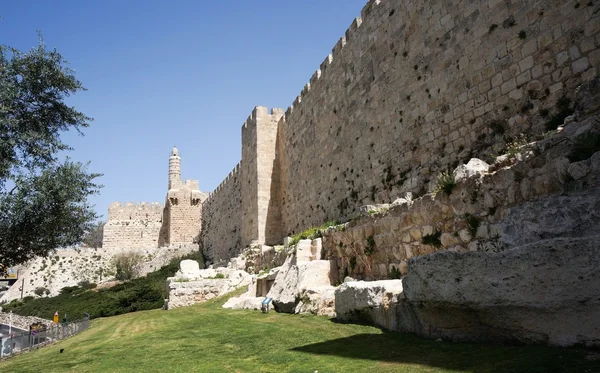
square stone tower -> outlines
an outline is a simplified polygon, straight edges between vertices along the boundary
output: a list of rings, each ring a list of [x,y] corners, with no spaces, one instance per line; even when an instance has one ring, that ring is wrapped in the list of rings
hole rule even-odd
[[[181,179],[181,159],[177,148],[173,148],[169,160],[169,178],[168,185],[169,189],[167,194],[165,215],[167,230],[167,242],[169,245],[178,244],[188,244],[194,242],[199,235],[201,227],[201,212],[202,204],[207,196],[199,190],[199,184],[198,180],[186,180],[184,183]]]

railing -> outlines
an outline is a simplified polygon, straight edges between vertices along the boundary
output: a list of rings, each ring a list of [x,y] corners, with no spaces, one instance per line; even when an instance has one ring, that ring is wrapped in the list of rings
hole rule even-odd
[[[41,330],[36,330],[24,331],[15,328],[9,335],[2,335],[0,342],[0,358],[5,358],[29,351],[77,334],[89,327],[89,318],[85,318],[77,321],[56,324],[54,323]]]

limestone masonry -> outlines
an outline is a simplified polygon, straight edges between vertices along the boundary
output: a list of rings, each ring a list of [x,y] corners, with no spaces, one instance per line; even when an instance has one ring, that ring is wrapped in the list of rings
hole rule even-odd
[[[355,216],[360,206],[391,201],[408,191],[420,197],[431,189],[438,174],[476,157],[490,162],[520,135],[536,136],[553,129],[552,120],[575,108],[574,94],[578,86],[595,78],[600,64],[600,25],[598,4],[558,0],[536,1],[442,1],[370,0],[287,110],[256,107],[242,126],[242,158],[224,181],[206,198],[198,189],[197,181],[181,182],[179,177],[180,159],[175,148],[169,162],[169,190],[165,205],[111,204],[105,232],[105,246],[138,248],[192,242],[198,235],[206,258],[213,262],[230,259],[252,244],[278,244],[287,236],[328,221],[346,221]]]
[[[596,77],[600,61],[600,26],[598,4],[572,1],[430,1],[370,0],[287,111],[256,107],[242,127],[242,160],[206,201],[203,216],[202,240],[206,257],[215,262],[230,258],[252,243],[278,244],[287,235],[333,220],[346,221],[363,205],[390,201],[408,191],[420,196],[430,189],[440,171],[451,169],[475,156],[490,162],[493,155],[502,153],[510,139],[522,134],[535,136],[547,131],[547,123],[554,117],[575,106],[573,95],[577,86]]]
[[[179,244],[188,244],[197,240],[200,228],[202,202],[206,199],[206,195],[199,190],[199,184],[197,180],[181,181],[181,159],[177,148],[173,148],[172,152],[169,158],[168,191],[165,205],[157,203],[148,204],[144,203],[137,204],[129,203],[123,204],[116,202],[111,204],[109,208],[108,220],[104,228],[103,248],[108,249],[118,248],[137,249],[144,249],[162,247]]]

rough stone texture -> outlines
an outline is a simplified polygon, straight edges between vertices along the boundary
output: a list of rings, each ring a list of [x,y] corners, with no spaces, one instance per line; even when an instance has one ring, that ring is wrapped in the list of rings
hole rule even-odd
[[[311,254],[312,248],[319,246],[320,240],[301,240],[297,246],[295,255],[289,255],[284,263],[279,269],[274,282],[267,296],[273,298],[274,309],[279,312],[294,313],[298,308],[298,312],[304,311],[319,314],[327,314],[330,310],[319,311],[320,307],[331,308],[332,304],[331,281],[331,262],[323,260],[315,260]],[[296,308],[302,297],[305,301],[305,307]]]
[[[598,346],[600,338],[600,273],[597,269],[600,265],[600,235],[580,238],[558,238],[536,242],[500,253],[470,253],[466,254],[442,253],[411,259],[409,263],[409,273],[403,281],[408,308],[399,308],[398,318],[407,317],[420,320],[410,326],[413,332],[430,337],[457,340],[499,340],[541,343],[564,346],[579,344]]]
[[[218,268],[216,269],[206,269],[198,271],[195,277],[190,277],[190,273],[178,272],[175,277],[168,278],[166,283],[168,294],[168,298],[165,305],[167,309],[171,309],[188,306],[215,298],[221,296],[251,283],[251,275],[243,271],[229,269],[227,268]]]
[[[489,171],[489,165],[485,162],[477,158],[469,159],[469,162],[465,165],[459,165],[454,172],[455,180],[458,181],[478,175],[481,176]]]
[[[499,231],[502,242],[512,247],[519,246],[545,239],[560,237],[580,237],[596,235],[600,235],[600,189],[592,189],[592,190],[569,195],[554,196],[516,206],[510,209],[505,219],[499,226]]]
[[[39,257],[34,258],[26,265],[24,270],[19,272],[19,281],[12,285],[7,292],[0,297],[0,303],[7,302],[21,297],[21,286],[24,282],[23,296],[35,296],[35,288],[44,288],[49,290],[48,296],[57,296],[63,287],[74,286],[83,281],[99,284],[114,281],[114,276],[116,272],[114,261],[115,256],[132,252],[128,249],[113,249],[71,248],[69,249],[59,249],[52,253],[47,258]],[[166,265],[173,259],[198,251],[198,245],[189,244],[187,245],[173,245],[169,247],[139,249],[133,250],[142,257],[142,261],[137,268],[138,277],[155,271]]]
[[[200,264],[196,261],[192,260],[184,260],[180,262],[180,269],[175,276],[180,277],[194,278],[202,276],[201,275],[199,265]]]
[[[345,282],[335,290],[335,309],[338,320],[346,322],[353,321],[367,321],[390,330],[398,330],[395,312],[398,303],[404,298],[402,280],[382,280],[384,281],[358,282]]]
[[[434,196],[430,194],[414,199],[404,199],[386,209],[375,210],[380,212],[364,214],[348,223],[326,231],[323,236],[325,258],[334,261],[339,283],[348,275],[358,279],[373,280],[399,277],[407,272],[407,260],[416,256],[427,255],[442,250],[458,252],[479,251],[498,251],[546,238],[565,236],[575,237],[600,233],[600,151],[585,160],[572,162],[566,157],[573,151],[573,145],[580,135],[600,134],[600,122],[591,117],[566,124],[552,137],[525,145],[512,155],[500,158],[484,172],[485,164],[477,172],[467,171],[469,167],[458,166],[457,173],[465,173],[449,196],[442,192]],[[574,164],[587,169],[585,175],[577,179],[567,177],[569,166]]]
[[[242,309],[257,310],[261,310],[262,302],[264,298],[262,297],[241,296],[239,297],[231,298],[221,307],[228,309],[232,309],[237,310]]]
[[[274,244],[286,236],[334,219],[344,221],[353,216],[361,206],[391,201],[408,191],[421,195],[432,186],[439,172],[478,156],[489,162],[489,154],[507,147],[504,135],[537,134],[546,131],[545,124],[557,111],[557,100],[564,96],[573,99],[576,86],[597,78],[599,45],[589,41],[599,37],[598,4],[575,7],[575,1],[546,0],[541,2],[459,1],[408,2],[399,0],[373,0],[368,3],[283,116],[280,109],[256,108],[242,128],[242,162],[212,195],[205,213],[205,245],[212,261],[234,257],[251,242]],[[547,189],[548,181],[527,179],[528,183],[512,189],[509,194],[521,193],[527,200],[536,188]],[[572,166],[574,174],[582,178],[584,168]],[[526,38],[519,37],[519,30],[526,30]],[[578,50],[576,58],[570,50]],[[492,24],[504,26],[491,29]]]
[[[411,259],[407,276],[402,281],[349,282],[341,285],[336,291],[335,305],[338,319],[342,321],[358,321],[372,323],[390,330],[410,332],[434,339],[440,338],[456,341],[481,341],[539,343],[562,346],[581,344],[589,346],[600,346],[600,275],[597,269],[600,264],[600,235],[581,238],[556,238],[537,242],[499,253],[480,252],[463,254],[443,252]]]
[[[30,325],[37,323],[41,323],[48,326],[53,323],[51,322],[53,321],[31,316],[23,316],[17,315],[13,313],[11,317],[10,313],[2,312],[1,306],[0,308],[0,324],[8,325],[12,322],[12,326],[22,330],[29,330]]]

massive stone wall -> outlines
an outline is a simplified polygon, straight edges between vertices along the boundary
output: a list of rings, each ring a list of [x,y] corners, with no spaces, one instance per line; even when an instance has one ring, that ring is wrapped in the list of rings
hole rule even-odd
[[[241,207],[242,203],[241,182],[241,172],[242,164],[238,164],[222,183],[212,192],[202,206],[202,240],[203,252],[206,259],[212,261],[216,261],[228,259],[235,256],[242,244],[242,216]]]
[[[163,216],[164,206],[159,203],[148,204],[144,203],[137,204],[133,203],[127,203],[123,204],[116,202],[109,206],[108,220],[104,227],[103,240],[103,247],[107,249],[119,248],[138,249],[157,247],[166,239],[166,231],[163,222]]]
[[[235,186],[226,186],[228,199],[219,197],[210,201],[211,213],[205,216],[209,246],[221,253],[234,253],[253,242],[275,244],[285,236],[333,220],[345,221],[354,216],[359,206],[390,201],[410,190],[418,197],[430,190],[438,174],[476,157],[491,161],[492,156],[505,150],[508,143],[523,134],[535,138],[555,128],[576,105],[572,98],[577,86],[596,77],[600,62],[600,4],[571,1],[466,1],[462,0],[423,2],[399,0],[371,0],[335,46],[283,117],[279,109],[269,112],[263,107],[257,107],[242,128],[242,165]],[[228,227],[225,236],[209,230]]]
[[[503,147],[506,136],[514,137],[520,133],[539,134],[546,130],[544,124],[563,107],[567,106],[567,99],[557,103],[560,98],[573,92],[578,84],[595,76],[600,60],[600,22],[597,4],[572,1],[441,1],[425,2],[398,0],[370,1],[311,79],[279,125],[279,139],[282,149],[281,206],[284,233],[291,233],[335,219],[345,220],[359,206],[393,199],[406,190],[421,194],[428,189],[437,172],[467,161],[473,156],[490,156],[494,146]]]

